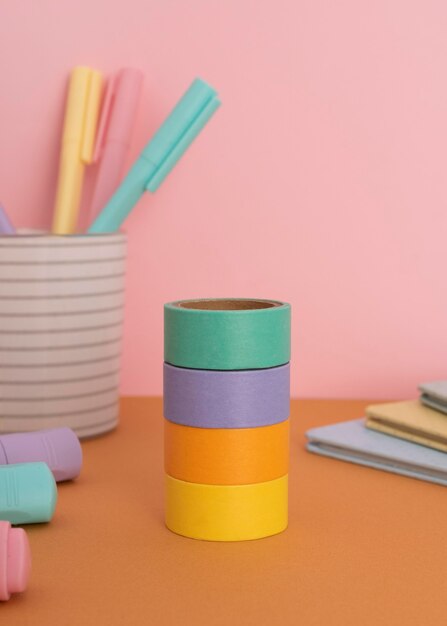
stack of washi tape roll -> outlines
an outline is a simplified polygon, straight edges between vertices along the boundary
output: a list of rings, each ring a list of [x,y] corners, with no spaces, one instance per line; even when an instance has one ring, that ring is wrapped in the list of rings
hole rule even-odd
[[[235,541],[256,539],[279,533],[287,527],[288,491],[288,455],[290,390],[290,304],[267,300],[214,299],[181,301],[165,305],[165,344],[164,389],[166,499],[166,523],[168,528],[178,534],[198,539],[221,541]]]

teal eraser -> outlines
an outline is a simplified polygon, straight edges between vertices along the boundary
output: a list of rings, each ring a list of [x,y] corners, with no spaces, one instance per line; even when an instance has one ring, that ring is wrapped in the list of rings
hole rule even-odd
[[[15,524],[22,524],[46,522],[50,521],[54,513],[57,499],[57,489],[55,480],[51,471],[45,463],[38,462],[34,463],[15,464],[0,467],[0,519]]]

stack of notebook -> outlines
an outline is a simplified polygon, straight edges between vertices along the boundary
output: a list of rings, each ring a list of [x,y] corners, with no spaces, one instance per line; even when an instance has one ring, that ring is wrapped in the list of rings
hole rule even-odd
[[[307,449],[314,453],[445,485],[447,485],[447,419],[447,380],[423,384],[419,387],[421,394],[419,400],[370,405],[366,410],[366,418],[336,424],[313,429],[307,432]]]

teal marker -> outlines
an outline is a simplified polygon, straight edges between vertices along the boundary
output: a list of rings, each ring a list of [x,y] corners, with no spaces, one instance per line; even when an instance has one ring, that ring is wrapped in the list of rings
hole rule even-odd
[[[171,170],[220,105],[217,93],[213,88],[200,79],[196,79],[145,148],[119,187],[87,231],[91,233],[109,233],[117,230],[145,191],[155,192]]]
[[[0,519],[15,524],[22,524],[46,522],[50,521],[55,509],[57,498],[57,489],[54,477],[48,466],[42,462],[31,462],[33,463],[15,464],[0,466]]]

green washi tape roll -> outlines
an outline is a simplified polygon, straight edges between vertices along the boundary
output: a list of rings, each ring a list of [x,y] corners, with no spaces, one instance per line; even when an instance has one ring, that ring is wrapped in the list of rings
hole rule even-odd
[[[269,368],[287,364],[290,359],[290,324],[291,308],[289,304],[271,300],[237,299],[207,299],[203,300],[186,300],[165,304],[165,361],[175,366],[211,370],[235,370]]]

